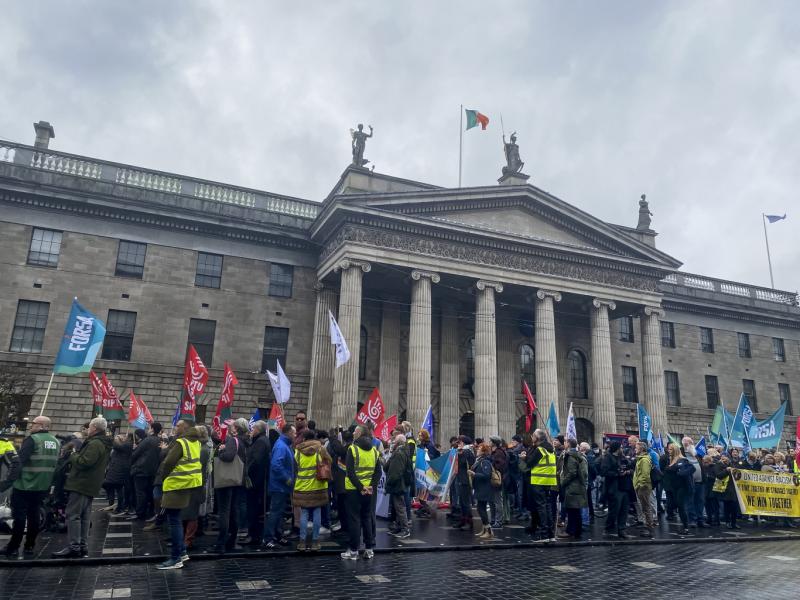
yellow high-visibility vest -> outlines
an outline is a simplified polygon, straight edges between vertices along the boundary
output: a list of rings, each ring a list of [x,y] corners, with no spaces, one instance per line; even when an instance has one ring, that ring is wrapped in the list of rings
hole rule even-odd
[[[318,452],[311,455],[306,455],[295,449],[295,460],[298,466],[294,487],[294,491],[304,492],[322,490],[327,488],[329,482],[320,480],[316,478],[316,467],[318,462],[321,458]]]
[[[557,485],[556,460],[555,452],[550,452],[539,446],[541,457],[539,461],[531,470],[531,477],[530,481],[531,485],[545,486],[549,487]]]
[[[164,479],[162,488],[164,492],[195,488],[202,486],[202,467],[200,461],[200,441],[190,441],[184,438],[179,438],[175,441],[182,447],[182,455],[176,466]]]
[[[355,444],[350,446],[350,451],[354,459],[354,464],[356,476],[363,486],[368,486],[370,484],[378,458],[378,452],[374,447],[364,451]],[[349,492],[357,489],[351,482],[350,478],[346,476],[345,481],[345,489]]]

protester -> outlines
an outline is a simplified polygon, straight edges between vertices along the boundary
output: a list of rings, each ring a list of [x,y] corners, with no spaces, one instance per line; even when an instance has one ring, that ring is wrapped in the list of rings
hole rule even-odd
[[[482,525],[482,531],[476,534],[478,538],[490,539],[494,537],[490,515],[495,515],[495,491],[492,485],[492,476],[493,470],[490,444],[484,442],[477,446],[477,454],[475,462],[469,473],[472,478],[473,491]]]
[[[18,456],[11,442],[5,440],[0,442],[0,457],[7,467],[6,476],[0,484],[0,492],[4,492],[13,485],[10,499],[12,522],[11,539],[0,553],[8,557],[16,557],[25,534],[23,554],[27,559],[33,556],[37,537],[40,529],[40,512],[43,501],[50,488],[59,457],[59,441],[49,433],[51,422],[48,417],[40,415],[33,419],[30,435],[23,441]]]
[[[133,436],[120,434],[114,436],[111,455],[108,467],[102,487],[106,491],[108,506],[106,510],[113,510],[115,514],[122,514],[135,507],[127,505],[131,494],[132,481],[131,472],[131,458],[133,450]]]
[[[453,485],[456,489],[456,495],[459,507],[460,519],[453,527],[460,530],[466,527],[472,528],[472,490],[469,472],[472,469],[475,459],[471,446],[472,440],[467,436],[461,435],[457,441],[457,465]]]
[[[355,442],[350,446],[347,456],[345,485],[347,508],[349,521],[348,526],[348,550],[340,555],[343,559],[356,560],[362,536],[365,546],[364,559],[374,558],[375,534],[375,494],[382,472],[379,454],[373,445],[370,429],[359,426],[354,433]]]
[[[247,458],[247,448],[246,441],[248,433],[247,421],[243,419],[238,419],[229,425],[228,432],[225,442],[218,447],[215,463],[214,485],[217,501],[217,516],[218,533],[213,552],[220,554],[237,549],[237,537],[239,525],[239,509],[244,489],[245,466]]]
[[[390,534],[403,540],[411,536],[409,522],[405,510],[405,496],[413,479],[413,473],[407,445],[405,435],[399,433],[393,438],[390,448],[390,457],[387,462],[385,488],[390,497],[390,503],[393,508],[396,522],[394,527],[390,529]]]
[[[714,468],[715,482],[712,493],[718,498],[722,500],[724,508],[724,518],[729,529],[741,529],[737,523],[737,519],[740,515],[738,501],[736,494],[735,485],[731,475],[733,460],[724,454]]]
[[[705,498],[706,524],[711,527],[716,527],[720,525],[720,501],[717,495],[713,495],[713,490],[716,480],[716,465],[715,461],[718,457],[716,451],[712,449],[701,459],[701,465],[703,472],[703,482]]]
[[[700,528],[706,527],[703,521],[703,514],[705,503],[705,488],[702,469],[693,440],[689,437],[682,438],[683,453],[687,460],[693,467],[691,491],[692,495],[688,502],[688,517],[691,525]]]
[[[582,509],[588,507],[587,490],[589,477],[587,460],[583,454],[577,450],[578,441],[570,437],[565,444],[566,450],[563,457],[560,483],[564,505],[566,512],[566,530],[557,537],[568,539],[580,540],[583,532]]]
[[[594,511],[593,490],[598,473],[596,458],[595,454],[591,450],[591,446],[586,442],[579,443],[579,452],[585,457],[587,464],[588,481],[586,493],[589,516],[589,522],[594,524],[595,518]]]
[[[106,436],[107,422],[104,417],[96,417],[90,421],[86,439],[80,450],[72,454],[70,461],[70,470],[64,489],[70,493],[66,508],[69,542],[67,547],[52,554],[53,558],[75,558],[88,556],[88,536],[90,524],[91,507],[93,499],[100,491],[109,461],[112,445],[111,438]]]
[[[686,535],[690,534],[689,527],[688,507],[693,498],[692,488],[694,479],[694,466],[682,455],[681,450],[677,445],[670,443],[667,448],[669,463],[664,470],[664,486],[672,492],[682,526],[681,534]]]
[[[547,439],[547,435],[542,429],[536,429],[533,434],[532,449],[521,452],[519,469],[526,473],[530,473],[528,492],[529,510],[535,517],[531,527],[531,535],[535,540],[548,541],[554,541],[554,528],[553,515],[550,509],[550,492],[552,487],[557,485],[557,471],[555,451],[552,445]]]
[[[251,442],[246,451],[246,475],[249,480],[250,487],[246,490],[247,504],[248,537],[242,542],[253,546],[260,546],[264,529],[264,517],[266,510],[266,495],[271,453],[271,448],[267,432],[267,425],[264,421],[260,420],[254,423],[250,432]]]
[[[636,455],[636,459],[633,480],[633,484],[637,499],[641,507],[641,511],[643,519],[644,528],[640,534],[643,537],[652,538],[655,527],[653,500],[652,473],[654,469],[652,459],[644,442],[638,442],[635,447]]]
[[[292,498],[292,505],[300,509],[300,517],[299,524],[300,540],[297,546],[298,551],[312,550],[318,552],[321,548],[319,540],[322,507],[328,503],[328,491],[331,457],[316,437],[315,431],[306,429],[301,436],[302,440],[295,445],[294,455],[296,466],[296,476]],[[309,519],[312,521],[311,545],[307,544],[307,532]],[[319,474],[324,470],[325,478],[321,479]]]
[[[494,510],[492,513],[492,529],[499,529],[503,527],[508,515],[505,506],[506,495],[504,490],[505,484],[508,479],[509,461],[507,453],[505,449],[503,440],[498,436],[490,436],[492,467],[500,474],[501,480],[501,486],[492,488],[494,493],[493,502]]]
[[[626,533],[629,504],[629,493],[632,488],[632,482],[630,464],[622,452],[620,442],[614,440],[609,446],[608,452],[603,456],[601,464],[601,472],[604,477],[608,513],[604,531],[605,535],[615,535],[623,540],[629,538]]]
[[[272,448],[268,481],[268,492],[270,496],[270,506],[263,536],[263,542],[261,546],[262,550],[273,550],[288,543],[283,534],[283,513],[289,503],[290,495],[293,489],[295,477],[293,446],[296,434],[295,426],[287,423],[281,429],[281,434]]]
[[[158,423],[153,423],[150,427],[152,433],[148,436],[143,429],[136,429],[135,434],[135,444],[131,456],[131,473],[136,501],[135,508],[136,514],[130,517],[131,520],[146,520],[153,512],[153,484],[160,460],[159,436],[162,426]]]
[[[184,533],[184,544],[186,551],[192,548],[195,538],[199,531],[199,522],[203,508],[207,500],[208,480],[211,472],[209,468],[212,448],[208,446],[209,437],[208,430],[205,426],[201,425],[195,428],[200,446],[200,467],[202,475],[201,486],[191,489],[191,495],[187,507],[181,510],[180,516]]]

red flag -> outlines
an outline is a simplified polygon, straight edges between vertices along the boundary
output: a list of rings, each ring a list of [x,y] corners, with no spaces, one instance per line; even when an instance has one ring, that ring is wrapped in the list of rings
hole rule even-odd
[[[184,376],[183,394],[179,418],[194,421],[197,398],[205,389],[209,376],[206,368],[193,346],[190,344],[186,362]]]
[[[273,402],[269,416],[269,420],[276,422],[276,426],[279,430],[284,426],[284,421],[282,413],[281,413],[279,404],[277,402]]]
[[[390,441],[391,432],[397,427],[397,415],[392,415],[378,425],[375,431],[375,436],[379,439],[385,442]]]
[[[796,435],[795,458],[795,462],[799,473],[800,471],[800,416],[798,416],[796,428]]]
[[[92,369],[89,373],[93,401],[93,409],[95,414],[102,414],[103,408],[103,399],[104,395],[103,390],[103,385],[101,380]]]
[[[147,423],[152,424],[154,420],[151,413],[149,409],[145,403],[141,398],[137,398],[137,401],[141,410],[143,411],[145,419]]]
[[[139,406],[138,400],[134,393],[131,389],[129,401],[128,420],[129,423],[132,423],[138,420],[141,410]]]
[[[119,399],[119,397],[115,389],[104,373],[101,375],[101,381],[103,396],[102,408],[104,417],[108,420],[122,419],[124,416],[124,409]]]
[[[526,414],[525,431],[529,432],[533,424],[533,416],[536,409],[536,404],[533,396],[526,381],[523,379],[523,392],[526,398]]]
[[[369,398],[356,415],[356,422],[360,424],[365,424],[369,421],[376,425],[381,422],[384,416],[385,410],[378,388],[374,388]]]
[[[224,380],[220,398],[217,406],[216,413],[212,422],[212,427],[219,438],[224,442],[227,435],[227,429],[226,421],[231,418],[232,414],[231,408],[234,398],[234,386],[238,385],[238,380],[227,362],[225,363],[224,370]]]

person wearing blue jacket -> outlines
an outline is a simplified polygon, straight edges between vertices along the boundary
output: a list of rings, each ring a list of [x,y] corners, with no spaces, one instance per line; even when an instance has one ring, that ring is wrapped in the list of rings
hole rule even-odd
[[[268,491],[270,497],[270,504],[269,513],[265,527],[263,543],[260,549],[267,550],[272,550],[288,544],[288,540],[283,538],[283,515],[290,498],[294,486],[295,472],[295,466],[293,444],[296,434],[295,425],[285,424],[281,429],[281,434],[272,449],[270,464]]]

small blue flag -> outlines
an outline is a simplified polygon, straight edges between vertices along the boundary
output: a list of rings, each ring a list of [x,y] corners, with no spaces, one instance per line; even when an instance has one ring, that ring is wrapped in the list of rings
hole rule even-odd
[[[180,414],[181,412],[182,402],[180,398],[176,407],[176,410],[173,416],[172,423],[173,428],[175,427],[180,419]]]
[[[707,453],[707,449],[705,435],[700,440],[695,446],[696,453],[698,457],[703,458]]]
[[[652,445],[652,449],[659,454],[663,454],[664,451],[660,430],[657,436],[653,436]]]
[[[638,408],[639,438],[645,442],[652,443],[653,434],[652,429],[652,422],[649,414],[643,404],[639,403]]]
[[[106,331],[104,324],[93,314],[82,307],[75,298],[73,302],[60,347],[55,362],[53,372],[57,374],[71,375],[90,371],[103,342]]]
[[[779,215],[765,215],[766,219],[770,222],[768,223],[773,223],[781,220],[786,219],[787,214],[785,214],[781,216]]]
[[[547,426],[551,437],[556,437],[560,433],[560,429],[556,412],[555,402],[551,402],[550,406],[548,419]]]
[[[434,440],[434,424],[433,417],[432,406],[429,406],[428,410],[425,417],[420,430],[424,430],[428,431],[431,440]]]
[[[259,407],[257,407],[254,412],[250,418],[248,422],[248,428],[251,432],[254,425],[257,421],[261,420]]]

